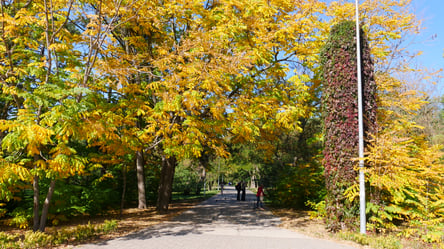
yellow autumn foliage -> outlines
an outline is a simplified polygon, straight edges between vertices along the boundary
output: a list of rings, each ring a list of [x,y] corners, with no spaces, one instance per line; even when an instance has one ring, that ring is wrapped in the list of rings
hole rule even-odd
[[[0,70],[0,97],[7,99],[13,110],[8,118],[0,120],[1,143],[0,182],[17,179],[30,181],[31,174],[41,174],[55,179],[83,173],[89,162],[99,165],[120,163],[125,155],[142,150],[146,152],[156,151],[179,159],[200,157],[207,149],[221,157],[228,156],[227,139],[236,142],[253,142],[268,155],[272,155],[274,140],[282,133],[300,130],[299,119],[311,117],[316,106],[307,103],[316,101],[319,85],[317,77],[319,62],[318,56],[332,25],[341,21],[354,18],[354,5],[348,1],[288,0],[232,0],[210,1],[189,0],[153,1],[113,1],[35,0],[25,7],[21,1],[13,1],[1,10]],[[396,73],[408,73],[411,69],[398,59],[408,51],[399,45],[404,37],[418,32],[421,23],[409,10],[410,1],[380,0],[362,0],[360,4],[361,20],[368,37],[377,72],[375,76],[378,86],[379,122],[380,129],[367,153],[367,178],[376,199],[372,203],[385,210],[384,219],[371,221],[379,228],[395,217],[433,225],[443,220],[443,174],[440,148],[429,145],[417,130],[422,128],[411,120],[425,102],[420,94],[405,87],[406,83],[396,78]],[[101,151],[105,156],[90,155],[85,159],[69,144],[80,141]],[[349,191],[352,199],[357,191]]]

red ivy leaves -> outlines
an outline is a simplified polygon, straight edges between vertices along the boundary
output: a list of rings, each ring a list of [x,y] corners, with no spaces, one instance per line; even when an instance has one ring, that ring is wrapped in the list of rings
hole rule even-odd
[[[346,21],[333,26],[330,36],[321,54],[321,60],[323,72],[323,108],[325,136],[324,161],[327,192],[327,212],[331,220],[327,217],[330,230],[338,230],[344,225],[349,225],[353,223],[353,212],[357,210],[356,205],[347,202],[342,193],[356,181],[357,173],[354,169],[355,163],[352,159],[358,157],[358,115],[356,49],[355,28],[354,22]],[[376,86],[373,75],[373,66],[367,41],[361,29],[361,46],[364,113],[364,127],[366,134],[376,132]]]

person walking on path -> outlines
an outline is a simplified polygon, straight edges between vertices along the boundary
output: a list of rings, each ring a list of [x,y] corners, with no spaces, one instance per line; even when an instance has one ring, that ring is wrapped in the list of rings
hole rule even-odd
[[[260,184],[260,185],[257,192],[256,196],[257,198],[257,202],[256,207],[262,210],[264,209],[263,206],[263,199],[265,195],[263,188],[263,184]]]
[[[245,181],[242,181],[241,187],[242,193],[241,200],[244,201],[246,200],[246,185]]]
[[[224,196],[224,192],[223,194],[224,188],[224,182],[221,182],[220,185],[221,195]]]
[[[240,201],[240,197],[241,187],[241,182],[238,182],[236,186],[235,187],[237,191],[237,200]]]

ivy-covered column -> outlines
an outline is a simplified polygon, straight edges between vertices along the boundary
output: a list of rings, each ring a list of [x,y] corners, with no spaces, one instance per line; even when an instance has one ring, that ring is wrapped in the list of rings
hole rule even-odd
[[[344,191],[356,183],[358,173],[356,169],[358,154],[358,114],[356,40],[355,23],[351,21],[344,21],[332,27],[328,41],[322,51],[321,56],[323,79],[323,90],[322,103],[325,127],[324,132],[325,137],[324,160],[327,194],[326,200],[327,216],[327,225],[330,230],[335,231],[345,228],[353,228],[358,225],[359,207],[359,202],[350,202],[344,195]],[[361,40],[363,105],[365,139],[368,134],[376,131],[376,102],[375,98],[376,86],[373,75],[374,71],[367,40],[361,29]]]

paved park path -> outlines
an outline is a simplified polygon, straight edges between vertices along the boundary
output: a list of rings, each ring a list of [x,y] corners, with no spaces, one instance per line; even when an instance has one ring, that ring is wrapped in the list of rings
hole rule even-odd
[[[226,187],[224,195],[218,194],[176,217],[171,220],[120,238],[79,246],[78,249],[100,249],[104,248],[127,249],[353,249],[353,247],[326,240],[314,238],[292,231],[278,227],[280,219],[272,215],[270,211],[253,209],[255,198],[254,194],[248,191],[246,201],[236,201],[236,190],[232,187]]]

